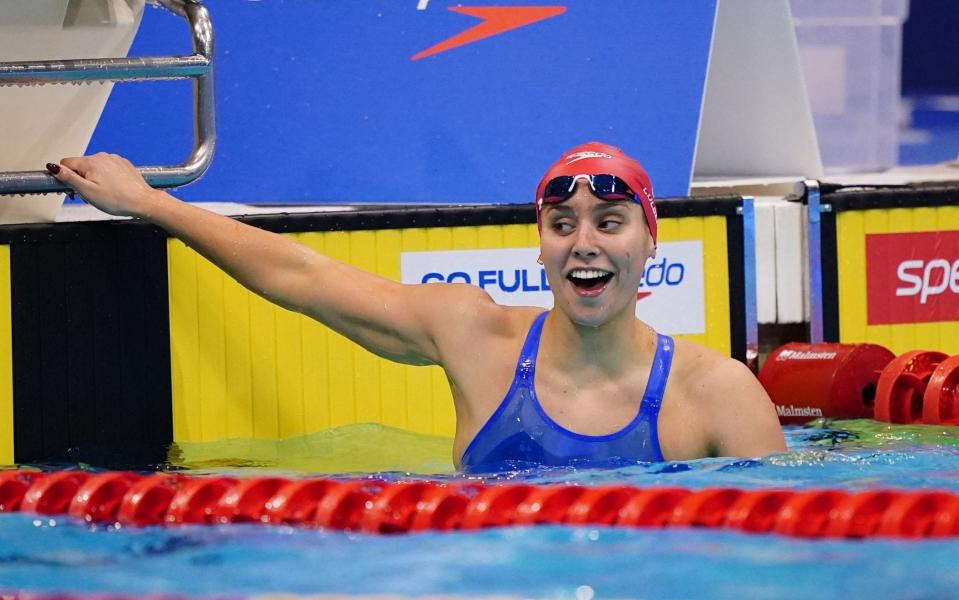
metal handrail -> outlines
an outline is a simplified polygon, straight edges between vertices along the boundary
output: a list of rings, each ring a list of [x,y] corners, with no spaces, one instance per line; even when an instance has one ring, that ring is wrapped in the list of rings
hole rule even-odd
[[[138,81],[156,79],[194,79],[194,146],[191,155],[180,165],[137,167],[148,184],[158,188],[184,185],[197,179],[204,173],[211,163],[216,141],[214,89],[214,38],[212,25],[207,9],[197,0],[154,0],[159,4],[187,20],[191,28],[194,54],[186,56],[58,60],[41,61],[0,62],[0,85],[21,84],[29,85],[93,81]],[[70,189],[44,171],[21,171],[17,172],[0,172],[0,195],[5,194],[64,192]]]

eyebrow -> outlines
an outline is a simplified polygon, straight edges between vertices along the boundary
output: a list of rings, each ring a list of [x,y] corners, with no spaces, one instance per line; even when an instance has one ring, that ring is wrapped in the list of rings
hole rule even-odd
[[[625,200],[617,200],[603,201],[592,208],[590,212],[594,213],[617,209],[628,209],[629,201],[624,199]],[[549,204],[544,208],[544,212],[547,208],[552,211],[558,211],[569,214],[575,212],[568,204]]]
[[[603,210],[614,209],[618,209],[620,208],[628,210],[629,204],[630,201],[624,199],[622,200],[607,200],[593,208],[593,212],[599,212]]]
[[[573,211],[568,205],[562,204],[547,204],[544,208],[544,213],[547,209],[553,212],[558,211],[568,213],[572,213]]]

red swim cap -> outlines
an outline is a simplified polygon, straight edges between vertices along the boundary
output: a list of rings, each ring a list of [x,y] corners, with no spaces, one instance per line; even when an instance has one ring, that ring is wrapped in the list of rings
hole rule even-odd
[[[614,175],[625,181],[636,194],[636,200],[643,208],[650,233],[655,244],[657,237],[657,215],[652,186],[649,176],[641,165],[618,148],[598,142],[589,142],[573,148],[562,155],[547,171],[538,185],[535,199],[537,223],[540,224],[541,199],[547,183],[555,177],[562,176],[609,174]]]

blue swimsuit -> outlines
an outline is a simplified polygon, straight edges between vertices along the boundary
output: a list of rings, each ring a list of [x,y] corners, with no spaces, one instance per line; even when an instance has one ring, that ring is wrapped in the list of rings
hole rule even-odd
[[[468,446],[461,459],[463,471],[472,472],[506,470],[527,464],[556,466],[575,465],[591,466],[663,461],[657,433],[657,419],[672,360],[673,342],[669,336],[658,335],[658,343],[646,389],[636,417],[621,430],[607,435],[593,436],[580,434],[566,429],[550,418],[538,401],[534,387],[535,364],[543,325],[547,312],[538,316],[531,327],[521,351],[513,381],[503,401]]]

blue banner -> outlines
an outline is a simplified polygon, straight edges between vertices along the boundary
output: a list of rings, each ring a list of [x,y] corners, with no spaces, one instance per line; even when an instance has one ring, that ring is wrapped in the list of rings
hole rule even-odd
[[[216,34],[218,147],[212,166],[202,180],[176,192],[186,200],[258,203],[530,203],[540,175],[566,148],[593,139],[620,146],[647,166],[659,197],[687,194],[716,7],[715,0],[562,0],[550,5],[522,6],[496,0],[454,2],[439,0],[208,0]],[[116,85],[88,150],[124,153],[138,164],[168,164],[182,162],[192,145],[192,83],[182,81]],[[185,22],[164,10],[148,8],[129,55],[188,54],[189,37]]]

